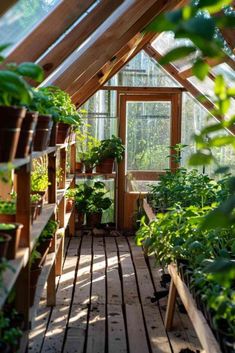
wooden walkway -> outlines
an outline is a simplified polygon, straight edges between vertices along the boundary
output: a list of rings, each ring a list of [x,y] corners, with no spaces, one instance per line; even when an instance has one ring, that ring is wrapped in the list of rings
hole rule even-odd
[[[85,235],[81,237],[75,237],[67,242],[67,248],[63,271],[63,275],[58,279],[57,298],[57,306],[51,309],[45,306],[45,300],[42,299],[30,336],[29,352],[36,353],[145,353],[164,353],[173,352],[178,353],[183,349],[191,349],[184,352],[200,352],[200,344],[186,314],[181,314],[177,311],[174,330],[166,333],[163,323],[166,307],[166,298],[161,299],[158,304],[151,301],[155,290],[164,290],[160,286],[160,272],[155,268],[153,259],[146,259],[143,254],[141,248],[136,247],[132,238],[118,237],[94,237]]]

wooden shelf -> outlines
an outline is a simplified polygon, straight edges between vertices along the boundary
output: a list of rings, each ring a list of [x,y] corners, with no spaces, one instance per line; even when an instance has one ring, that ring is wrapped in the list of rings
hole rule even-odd
[[[31,233],[31,249],[33,248],[38,238],[42,232],[44,228],[56,210],[56,204],[48,204],[43,206],[41,215],[37,218],[37,220],[33,222]]]
[[[30,157],[26,157],[28,158],[16,159],[15,158],[11,164],[11,162],[7,163],[0,163],[0,171],[7,171],[12,169],[16,169],[29,163],[30,161]]]
[[[7,269],[3,274],[3,288],[0,288],[0,308],[2,307],[10,291],[13,287],[20,272],[23,267],[27,264],[29,257],[29,248],[19,248],[18,252],[17,253],[16,259],[12,260],[9,260],[8,262],[12,269]]]
[[[46,282],[47,281],[51,270],[56,258],[57,253],[61,244],[62,238],[57,238],[56,243],[57,243],[57,247],[55,252],[49,253],[47,254],[45,262],[41,273],[38,279],[35,295],[34,303],[30,310],[30,320],[32,325],[33,325],[33,321],[35,317],[36,311],[39,305],[39,304]]]
[[[52,146],[53,147],[48,147],[46,150],[42,151],[33,151],[32,154],[32,159],[36,159],[42,157],[51,153],[56,152],[56,147]]]
[[[108,174],[104,173],[76,173],[76,176],[79,177],[84,177],[84,178],[92,176],[92,177],[101,176],[105,177],[106,178],[114,178],[115,180],[116,176],[116,173],[106,173]]]
[[[187,286],[182,280],[178,274],[176,266],[172,264],[168,266],[168,270],[172,280],[170,290],[168,301],[165,323],[166,329],[171,329],[173,318],[176,296],[176,291],[177,291],[182,301],[198,337],[203,348],[205,353],[221,353],[220,347],[207,323],[207,322],[201,311],[197,308],[196,304]]]
[[[60,144],[56,144],[56,148],[59,149],[67,148],[67,147],[72,145],[76,143],[75,139],[74,141],[68,142],[69,143]]]
[[[156,217],[151,207],[148,203],[146,199],[144,199],[143,202],[143,207],[147,217],[148,217],[148,218],[150,222],[156,219]]]

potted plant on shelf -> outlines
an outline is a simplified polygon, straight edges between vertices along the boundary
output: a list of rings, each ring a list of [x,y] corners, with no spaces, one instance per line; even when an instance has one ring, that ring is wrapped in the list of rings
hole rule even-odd
[[[93,137],[89,131],[89,125],[83,125],[82,130],[78,130],[76,133],[77,159],[81,161],[79,166],[80,170],[78,170],[78,161],[76,165],[76,169],[78,172],[82,172],[82,166],[84,165],[86,174],[87,173],[92,173],[94,167],[95,167],[97,160],[97,155],[96,148],[100,145],[100,141],[94,137]]]
[[[41,273],[42,269],[42,257],[40,253],[36,250],[37,244],[36,244],[30,256],[29,264],[30,266],[30,306],[32,306],[34,302],[34,300],[38,279]]]
[[[36,250],[40,253],[42,258],[42,263],[45,258],[49,249],[50,246],[53,238],[58,228],[58,222],[51,220],[50,220],[45,227],[38,240],[38,244],[36,248]]]
[[[111,139],[102,140],[99,147],[96,149],[97,157],[96,172],[99,173],[108,173],[106,174],[112,173],[113,169],[114,161],[115,159],[118,163],[123,159],[124,151],[125,153],[125,148],[123,144],[121,139],[112,135]]]
[[[26,114],[26,109],[22,106],[30,104],[32,97],[32,87],[25,81],[24,77],[30,78],[38,82],[41,82],[43,78],[43,71],[39,66],[33,63],[23,63],[19,65],[13,64],[6,64],[4,68],[0,70],[0,142],[1,140],[0,149],[0,162],[11,162],[15,157],[20,134],[21,125]],[[4,45],[0,47],[0,52],[8,46]],[[4,59],[2,59],[3,64],[4,66]]]
[[[7,201],[5,201],[0,199],[0,222],[15,222],[16,218],[16,203],[15,196],[12,196],[11,194],[11,200]]]
[[[2,260],[2,258],[6,258],[7,253],[9,244],[11,240],[11,236],[9,234],[5,233],[0,233],[0,261],[1,259],[0,263]]]
[[[48,111],[53,116],[54,124],[58,124],[58,130],[56,140],[56,144],[62,144],[69,141],[68,140],[71,130],[71,128],[76,129],[81,125],[81,116],[77,111],[76,107],[72,102],[71,97],[64,91],[57,87],[53,86],[48,86],[40,89],[38,91],[39,94],[44,96],[47,103],[47,107]]]
[[[10,235],[11,238],[9,242],[8,243],[8,247],[6,255],[7,260],[8,259],[15,259],[16,255],[20,242],[20,236],[23,225],[19,223],[0,223],[0,237],[6,234]]]
[[[46,159],[44,160],[33,160],[33,170],[31,174],[31,186],[32,194],[39,194],[42,198],[42,206],[45,201],[46,197],[46,193],[49,185],[48,174],[47,165],[47,161]]]
[[[36,221],[37,216],[41,213],[43,200],[42,196],[38,193],[34,193],[36,194],[31,194],[30,197],[31,215],[31,224],[35,219]]]

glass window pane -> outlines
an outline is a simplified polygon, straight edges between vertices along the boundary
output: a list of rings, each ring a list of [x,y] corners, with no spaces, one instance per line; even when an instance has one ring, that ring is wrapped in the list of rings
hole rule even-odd
[[[13,44],[3,53],[6,55],[25,37],[29,34],[36,25],[43,20],[46,15],[52,11],[61,0],[20,0],[5,13],[0,19],[0,31],[1,35],[0,40],[0,45],[4,43],[8,43]]]
[[[158,87],[180,87],[179,83],[170,76],[155,60],[151,58],[143,51],[138,54],[113,77],[109,81],[106,85],[113,86],[129,86]]]
[[[171,135],[170,131],[171,123],[171,102],[133,102],[127,102],[127,111],[126,115],[127,121],[127,134],[126,139],[127,143],[126,160],[126,170],[129,171],[162,171],[167,168],[169,168],[169,160],[167,157],[169,153],[170,139]]]
[[[229,65],[225,63],[218,65],[212,68],[212,72],[216,75],[222,74],[226,80],[226,82],[230,85],[234,85],[235,79],[235,73]]]

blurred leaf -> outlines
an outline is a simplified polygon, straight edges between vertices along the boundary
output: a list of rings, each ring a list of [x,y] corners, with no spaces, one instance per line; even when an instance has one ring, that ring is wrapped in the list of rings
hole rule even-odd
[[[202,81],[203,81],[208,74],[210,67],[205,61],[199,58],[199,59],[195,60],[197,61],[193,64],[192,70],[193,74],[194,75],[199,79]]]
[[[226,17],[225,13],[223,16],[219,16],[215,18],[216,26],[219,28],[234,28],[235,26],[235,16],[233,15],[227,15]]]
[[[27,77],[31,78],[36,81],[38,82],[42,82],[44,78],[44,74],[43,69],[38,65],[30,62],[26,62],[21,64],[16,68],[16,72],[21,75]]]
[[[201,9],[206,10],[211,14],[218,12],[220,12],[224,6],[227,6],[232,3],[232,0],[199,0],[197,7]]]
[[[176,25],[171,22],[171,21],[167,19],[165,15],[164,14],[157,17],[145,28],[143,32],[152,32],[156,33],[158,32],[174,30],[176,27]]]
[[[182,46],[171,50],[159,60],[160,65],[164,65],[170,62],[175,61],[179,59],[183,58],[188,55],[196,51],[196,47],[192,46]]]
[[[219,258],[219,259],[212,261],[204,268],[204,271],[207,273],[222,273],[226,272],[235,271],[235,260],[233,260],[226,258]]]
[[[214,36],[215,32],[215,22],[213,18],[210,18],[202,16],[199,16],[192,18],[182,24],[183,29],[189,34],[192,34],[208,40],[212,40]]]
[[[206,165],[210,164],[213,159],[213,155],[212,157],[211,153],[204,153],[200,151],[198,151],[190,157],[189,161],[189,165],[193,166]]]
[[[214,91],[217,96],[218,94],[218,96],[225,93],[226,91],[225,81],[223,76],[222,75],[218,75],[217,77],[216,75],[215,82]]]
[[[219,147],[228,145],[232,145],[235,146],[235,136],[229,135],[227,136],[221,136],[215,137],[212,139],[210,139],[209,144],[212,147]]]
[[[11,44],[12,43],[8,43],[0,45],[0,52],[1,52],[8,48]]]
[[[230,168],[231,167],[226,166],[223,166],[219,167],[219,168],[215,170],[215,174],[225,174],[229,172]]]

